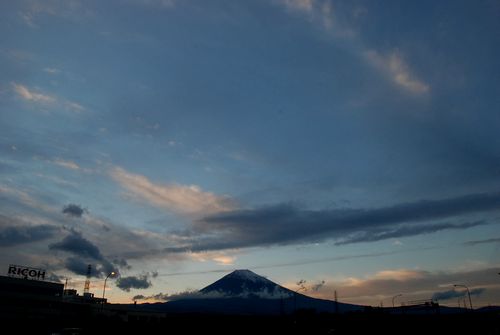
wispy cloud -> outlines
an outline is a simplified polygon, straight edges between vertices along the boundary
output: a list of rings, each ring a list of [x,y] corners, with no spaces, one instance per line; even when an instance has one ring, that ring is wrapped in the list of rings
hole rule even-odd
[[[36,92],[29,89],[25,86],[20,84],[12,83],[14,90],[18,95],[20,97],[24,99],[25,100],[47,104],[55,103],[56,99],[52,96]]]
[[[68,160],[65,160],[58,158],[54,160],[53,159],[52,163],[59,166],[69,169],[74,170],[80,170],[80,166],[76,163],[72,161]]]
[[[138,199],[148,202],[153,205],[178,213],[185,214],[204,214],[228,211],[235,208],[229,198],[224,196],[220,196],[210,192],[203,191],[199,186],[193,185],[181,185],[177,184],[163,185],[154,183],[144,176],[131,173],[119,167],[116,167],[110,170],[110,176],[123,187],[132,193],[132,195]]]
[[[320,26],[336,37],[351,37],[355,35],[353,31],[344,26],[338,24],[335,17],[334,6],[330,0],[275,0],[274,2],[284,7],[288,12],[300,14],[312,23]]]
[[[234,265],[236,258],[235,256],[230,256],[223,252],[202,252],[200,253],[190,253],[189,256],[196,261],[205,262],[209,260],[213,261],[219,265],[227,266],[232,265]]]
[[[66,99],[58,98],[53,95],[50,95],[46,93],[42,93],[36,90],[30,88],[24,85],[13,82],[12,85],[14,91],[17,95],[19,97],[26,101],[46,107],[51,107],[52,109],[59,108],[64,110],[73,112],[77,113],[85,111],[85,107],[77,103]]]
[[[400,52],[396,51],[393,51],[385,55],[373,50],[369,50],[364,53],[364,55],[368,62],[388,76],[392,81],[400,87],[414,94],[424,94],[429,92],[430,86],[412,73],[408,64],[404,60]]]
[[[458,282],[475,283],[469,287],[477,297],[488,288],[488,297],[484,296],[482,301],[478,301],[476,306],[488,304],[488,299],[496,300],[500,295],[500,286],[497,279],[497,269],[492,267],[486,267],[478,270],[457,272],[449,271],[430,271],[410,269],[387,269],[362,277],[326,278],[326,283],[315,292],[309,292],[314,297],[331,299],[333,290],[337,290],[339,294],[339,300],[343,302],[377,305],[382,301],[388,306],[395,294],[403,294],[398,300],[398,305],[406,301],[432,298],[446,301],[452,297],[463,296],[464,292],[460,290],[453,290],[453,284]]]
[[[289,9],[292,10],[302,11],[306,12],[310,12],[313,10],[315,2],[317,1],[313,0],[281,0],[278,2],[280,2]]]
[[[75,21],[79,20],[83,17],[91,15],[91,11],[88,7],[84,6],[82,2],[78,0],[72,0],[68,1],[62,0],[53,0],[49,1],[22,1],[21,6],[22,8],[19,13],[20,19],[27,25],[32,28],[39,28],[40,17],[47,16],[54,16]]]
[[[229,256],[225,255],[220,255],[222,256],[217,256],[213,258],[214,261],[221,265],[226,265],[224,266],[233,265],[236,258],[234,257]]]
[[[389,280],[406,281],[408,280],[422,278],[425,273],[421,271],[404,269],[398,269],[396,270],[383,270],[376,273],[373,277],[373,279],[382,280]]]
[[[352,22],[356,20],[361,14],[366,15],[367,11],[365,7],[347,6],[351,10],[346,10],[342,13],[336,10],[335,3],[329,0],[276,0],[275,2],[285,7],[287,11],[294,13],[299,13],[313,24],[321,27],[334,39],[352,42],[343,45],[370,65],[379,70],[382,75],[388,78],[399,87],[416,95],[422,95],[428,93],[431,89],[430,85],[416,75],[412,70],[400,51],[394,50],[389,52],[370,49],[364,46],[357,30],[353,28]]]
[[[59,69],[46,67],[46,68],[43,69],[44,72],[55,75],[55,74],[59,74],[61,71]]]
[[[472,246],[480,244],[498,243],[500,243],[500,237],[498,237],[496,238],[485,239],[479,240],[475,240],[464,242],[465,245]]]

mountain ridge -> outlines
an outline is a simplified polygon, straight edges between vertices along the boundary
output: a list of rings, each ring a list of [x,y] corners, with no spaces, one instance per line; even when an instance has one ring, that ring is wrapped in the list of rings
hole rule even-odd
[[[200,293],[187,298],[179,299],[157,304],[151,304],[146,308],[171,313],[194,313],[240,315],[270,315],[291,314],[304,309],[320,312],[335,312],[342,313],[354,311],[362,311],[364,306],[349,304],[314,298],[295,292],[249,270],[244,269],[231,272],[220,279],[198,291]]]

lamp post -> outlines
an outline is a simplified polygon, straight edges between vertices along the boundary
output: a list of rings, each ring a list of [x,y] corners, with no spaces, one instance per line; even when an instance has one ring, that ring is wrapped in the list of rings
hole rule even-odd
[[[469,302],[471,310],[472,311],[473,309],[471,299],[470,292],[469,288],[465,285],[455,284],[454,287],[462,287],[466,288],[468,295]]]
[[[394,309],[395,305],[394,304],[395,298],[402,296],[402,294],[399,294],[392,297],[392,306]]]
[[[109,273],[106,277],[104,283],[102,301],[102,306],[104,306],[104,302],[105,292],[107,280],[110,276],[114,276],[115,274],[115,272],[113,271]],[[101,309],[102,311],[102,308]]]

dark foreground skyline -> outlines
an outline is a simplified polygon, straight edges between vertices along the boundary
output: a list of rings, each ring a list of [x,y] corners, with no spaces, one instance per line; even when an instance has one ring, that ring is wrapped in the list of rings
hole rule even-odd
[[[72,290],[63,290],[63,284],[0,276],[0,320],[3,324],[20,327],[23,333],[33,332],[39,334],[92,334],[117,333],[122,334],[183,332],[181,333],[206,332],[249,334],[261,333],[314,334],[347,334],[376,331],[391,334],[400,334],[402,329],[407,333],[420,333],[424,332],[464,334],[472,333],[497,334],[500,330],[498,322],[500,307],[493,307],[471,310],[442,307],[435,303],[418,303],[396,308],[378,308],[349,305],[310,298],[282,287],[247,270],[238,270],[224,277],[200,291],[198,296],[184,297],[176,301],[159,304],[109,304],[91,295],[76,296]]]

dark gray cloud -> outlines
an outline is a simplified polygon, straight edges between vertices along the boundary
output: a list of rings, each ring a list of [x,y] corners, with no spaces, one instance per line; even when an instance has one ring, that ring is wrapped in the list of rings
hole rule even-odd
[[[89,263],[91,266],[91,277],[101,278],[108,275],[109,273],[114,272],[119,273],[117,268],[115,267],[105,259],[98,262],[92,261],[87,262],[83,259],[75,257],[68,257],[64,262],[64,267],[68,270],[74,273],[79,275],[86,276]]]
[[[146,297],[143,295],[136,295],[131,299],[134,300],[144,300]]]
[[[325,285],[325,281],[323,279],[322,281],[316,284],[312,285],[311,290],[314,291],[318,291]]]
[[[460,229],[465,229],[485,224],[488,222],[480,220],[480,221],[469,222],[457,224],[449,223],[444,223],[410,226],[399,226],[392,229],[382,230],[384,229],[375,229],[372,231],[365,231],[343,239],[335,244],[339,245],[360,242],[368,242],[377,241],[390,238],[406,237],[410,236],[433,233],[441,230]]]
[[[434,293],[432,297],[432,299],[437,301],[442,300],[448,300],[454,298],[458,298],[463,297],[467,294],[467,290],[446,290],[448,291],[443,291]],[[482,288],[476,288],[469,291],[471,296],[475,295],[477,296],[482,294],[486,289]]]
[[[122,277],[117,279],[116,284],[117,287],[129,293],[130,289],[146,289],[152,286],[152,284],[149,279],[149,274],[145,274],[137,276]]]
[[[64,264],[65,268],[76,274],[84,276],[87,274],[87,269],[89,264],[82,260],[82,259],[74,257],[69,257],[65,260]],[[90,275],[97,276],[97,275],[94,270]]]
[[[464,229],[490,223],[486,221],[460,222],[454,223],[432,222],[438,220],[454,218],[460,216],[500,210],[500,193],[480,193],[439,200],[425,200],[409,203],[403,203],[388,207],[372,209],[303,210],[291,204],[283,204],[248,210],[239,210],[220,213],[206,217],[195,223],[192,233],[199,234],[200,238],[193,238],[190,245],[167,248],[166,252],[198,251],[292,243],[315,242],[333,238],[339,244],[374,241],[391,238],[425,234],[447,229]]]
[[[25,243],[30,243],[46,239],[52,237],[59,231],[58,227],[51,225],[47,225],[43,225],[29,226],[13,226],[2,228],[0,230],[0,246],[5,247],[13,246]]]
[[[174,232],[177,238],[173,238],[171,245],[165,248],[127,254],[127,257],[146,257],[161,254],[174,254],[248,247],[320,242],[331,239],[338,245],[362,242],[368,242],[433,233],[445,230],[460,230],[498,222],[490,213],[485,219],[476,219],[478,214],[484,215],[500,209],[500,193],[481,193],[439,200],[427,200],[397,204],[393,206],[371,209],[354,209],[350,208],[319,210],[306,210],[292,204],[281,204],[253,209],[225,212],[205,217],[195,222],[190,230]],[[476,220],[464,221],[472,216]]]
[[[479,240],[475,240],[464,242],[465,245],[472,246],[480,244],[498,243],[500,243],[500,237],[496,237],[498,238],[494,238]]]
[[[58,250],[68,252],[73,254],[77,256],[80,256],[100,261],[104,259],[98,247],[86,239],[78,232],[72,230],[62,241],[50,244],[48,249],[54,250]]]
[[[111,263],[106,257],[104,257],[98,247],[88,240],[83,237],[80,233],[72,229],[69,234],[62,241],[50,244],[48,249],[63,251],[71,254],[77,257],[69,257],[65,262],[66,268],[74,273],[83,275],[86,274],[88,264],[92,262],[84,262],[89,260],[94,261],[92,268],[93,270],[92,275],[98,277],[105,276],[113,271],[119,273],[118,268]]]
[[[63,207],[62,213],[72,217],[76,217],[79,218],[83,216],[83,215],[87,210],[78,205],[74,204],[69,204]]]

